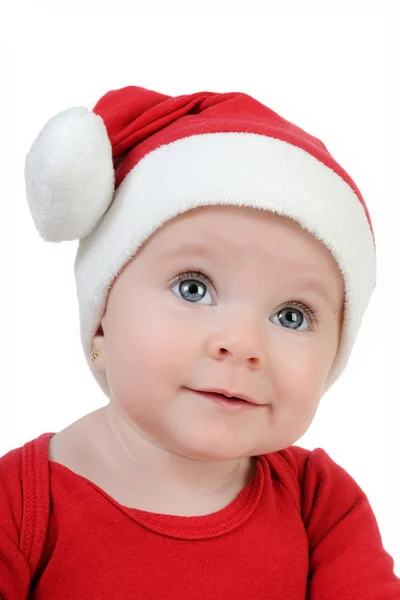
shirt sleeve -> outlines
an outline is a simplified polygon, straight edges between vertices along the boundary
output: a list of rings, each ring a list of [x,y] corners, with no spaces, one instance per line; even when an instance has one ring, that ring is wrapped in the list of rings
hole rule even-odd
[[[23,600],[28,599],[31,579],[29,566],[19,547],[19,543],[22,519],[22,499],[21,466],[21,449],[16,449],[0,458],[0,600]]]
[[[389,600],[400,600],[400,580],[394,573],[394,562],[392,557],[385,551],[376,519],[366,495],[348,473],[333,461],[323,449],[319,448],[310,453],[304,472],[302,506],[303,518],[309,541],[309,575],[307,600]]]

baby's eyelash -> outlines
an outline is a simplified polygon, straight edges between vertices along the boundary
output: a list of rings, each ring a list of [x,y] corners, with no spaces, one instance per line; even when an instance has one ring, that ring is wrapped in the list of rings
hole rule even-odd
[[[319,323],[318,311],[312,307],[299,301],[294,300],[292,301],[288,301],[278,312],[286,308],[292,307],[302,310],[314,325],[318,325]],[[212,279],[207,275],[199,271],[185,271],[178,274],[175,281],[175,285],[186,279],[190,278],[197,279],[201,281],[205,284],[210,284],[215,289]]]
[[[179,273],[176,278],[175,283],[180,283],[182,280],[191,278],[195,279],[199,279],[201,281],[205,284],[211,284],[212,287],[215,287],[211,278],[207,275],[199,271],[185,271],[180,273]]]
[[[311,321],[314,325],[318,325],[319,323],[318,311],[310,306],[298,301],[289,301],[284,307],[279,310],[283,310],[283,308],[287,308],[291,307],[301,309]]]

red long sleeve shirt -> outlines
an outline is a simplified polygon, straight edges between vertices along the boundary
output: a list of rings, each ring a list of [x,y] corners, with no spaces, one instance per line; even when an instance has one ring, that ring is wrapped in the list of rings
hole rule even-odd
[[[256,475],[228,507],[207,516],[187,517],[155,514],[122,506],[94,483],[63,466],[48,459],[48,445],[51,434],[44,434],[0,458],[0,598],[7,600],[84,600],[143,599],[190,600],[400,600],[400,581],[393,572],[394,561],[384,549],[375,516],[365,495],[356,482],[321,449],[310,451],[297,446],[258,457]]]

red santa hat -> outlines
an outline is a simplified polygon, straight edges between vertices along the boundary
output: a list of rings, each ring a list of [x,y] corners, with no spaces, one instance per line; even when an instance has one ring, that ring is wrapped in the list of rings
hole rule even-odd
[[[247,94],[202,92],[172,97],[134,85],[105,93],[92,110],[82,107],[73,107],[51,118],[36,138],[26,158],[25,173],[27,197],[35,224],[42,237],[49,241],[79,240],[75,271],[80,312],[81,338],[87,362],[106,395],[110,392],[106,378],[92,369],[92,344],[105,308],[108,291],[114,279],[147,238],[166,222],[179,214],[199,206],[222,205],[254,207],[294,219],[329,249],[341,270],[345,285],[345,306],[340,345],[326,389],[330,387],[346,366],[364,314],[375,285],[376,269],[375,243],[369,213],[360,191],[345,170],[335,161],[323,143]]]

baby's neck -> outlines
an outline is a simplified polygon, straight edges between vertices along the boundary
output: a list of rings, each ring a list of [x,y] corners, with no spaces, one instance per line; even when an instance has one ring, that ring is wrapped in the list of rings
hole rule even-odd
[[[210,463],[198,463],[178,456],[177,468],[162,448],[154,446],[155,452],[145,453],[147,441],[142,438],[137,443],[137,437],[129,437],[129,432],[112,413],[108,413],[109,407],[104,407],[87,415],[58,434],[52,440],[52,459],[63,464],[79,474],[94,482],[122,505],[155,513],[185,516],[199,516],[213,513],[227,506],[251,480],[255,473],[256,461],[249,458],[231,464],[230,470],[226,468],[228,463],[223,464],[224,469],[206,470]],[[199,477],[195,479],[193,466],[200,466]],[[184,477],[188,469],[192,476],[187,483]]]

